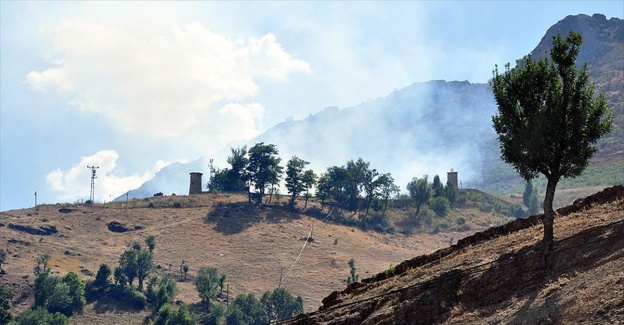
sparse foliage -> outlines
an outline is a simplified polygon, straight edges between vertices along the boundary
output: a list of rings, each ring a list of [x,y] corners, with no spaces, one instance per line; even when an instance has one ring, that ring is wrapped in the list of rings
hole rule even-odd
[[[188,263],[184,260],[183,260],[180,266],[180,270],[184,275],[184,281],[186,281],[188,273],[188,272],[190,269],[190,267]]]
[[[3,264],[7,262],[7,253],[4,249],[0,249],[0,270],[2,270],[2,268]]]
[[[359,275],[357,274],[356,263],[355,265],[355,261],[353,258],[348,261],[348,264],[350,268],[350,276],[348,276],[347,280],[347,284],[349,285],[353,283],[355,283],[359,281]]]
[[[286,177],[285,179],[286,183],[285,185],[290,195],[289,206],[294,207],[296,197],[302,193],[308,190],[308,186],[309,182],[305,182],[305,175],[306,171],[303,170],[306,168],[304,167],[310,163],[296,156],[294,156],[287,162],[286,171]]]
[[[148,248],[150,253],[154,251],[156,241],[154,235],[148,235],[145,240],[145,242]]]
[[[202,303],[205,307],[207,312],[210,312],[211,308],[212,301],[216,296],[220,281],[220,276],[218,270],[215,268],[201,268],[195,280],[195,285]]]
[[[428,177],[429,176],[425,175],[421,178],[413,178],[407,185],[407,189],[410,196],[416,205],[416,216],[417,218],[420,212],[420,208],[422,204],[428,202],[431,196],[432,191],[428,183]]]

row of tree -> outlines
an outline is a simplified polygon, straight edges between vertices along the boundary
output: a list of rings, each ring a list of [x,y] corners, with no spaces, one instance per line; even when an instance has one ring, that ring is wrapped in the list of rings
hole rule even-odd
[[[306,168],[310,163],[294,155],[286,164],[284,183],[289,195],[289,205],[294,207],[296,198],[302,195],[307,199],[311,198],[310,190],[316,185],[316,194],[324,203],[329,199],[340,208],[352,211],[365,210],[366,216],[371,207],[383,209],[384,213],[389,199],[393,194],[398,194],[400,188],[394,184],[394,180],[389,173],[382,174],[370,167],[370,163],[366,162],[360,158],[356,160],[349,160],[344,166],[331,166],[319,178],[315,172]],[[269,194],[269,204],[284,175],[284,168],[279,165],[281,161],[277,147],[273,144],[257,143],[248,150],[246,146],[231,149],[231,155],[227,160],[231,167],[215,171],[209,182],[209,188],[216,191],[233,192],[248,191],[249,199],[261,203],[267,190]],[[253,187],[255,193],[250,192]]]
[[[305,169],[310,163],[294,155],[286,164],[284,183],[289,195],[289,205],[294,207],[297,197],[303,195],[307,201],[311,196],[310,191],[316,185],[316,195],[324,204],[329,200],[339,208],[353,211],[364,210],[367,216],[371,207],[385,211],[391,195],[399,193],[399,188],[395,183],[390,173],[380,173],[361,158],[357,160],[349,160],[344,166],[331,166],[319,178],[313,170]],[[273,194],[276,193],[284,173],[284,168],[279,165],[281,161],[277,147],[272,144],[258,143],[248,150],[246,146],[231,149],[231,155],[227,160],[231,167],[215,171],[209,182],[209,188],[216,191],[233,192],[248,191],[249,199],[261,203],[268,190],[270,204]],[[250,192],[253,187],[256,193]]]

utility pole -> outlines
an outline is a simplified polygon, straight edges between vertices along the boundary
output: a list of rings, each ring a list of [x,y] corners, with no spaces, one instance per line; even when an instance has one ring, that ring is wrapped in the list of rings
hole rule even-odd
[[[38,210],[37,201],[37,193],[35,190],[34,194],[35,204],[35,208],[36,212]]]
[[[98,167],[100,166],[87,166],[92,172],[91,178],[90,195],[90,200],[93,205],[94,202],[94,183],[96,178],[96,169],[100,168]]]

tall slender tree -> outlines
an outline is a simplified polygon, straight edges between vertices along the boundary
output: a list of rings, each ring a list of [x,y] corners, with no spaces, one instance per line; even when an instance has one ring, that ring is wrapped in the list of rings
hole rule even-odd
[[[530,56],[523,57],[512,70],[508,63],[501,74],[496,66],[491,84],[499,112],[493,117],[493,124],[499,138],[502,159],[513,166],[527,182],[542,173],[546,178],[547,184],[544,202],[544,233],[545,253],[551,250],[554,238],[553,227],[554,218],[553,203],[556,187],[560,179],[579,176],[587,167],[593,154],[597,151],[596,142],[611,130],[613,122],[613,114],[608,108],[603,95],[595,96],[593,84],[589,80],[586,63],[579,71],[575,64],[582,42],[581,34],[571,31],[565,40],[559,35],[554,36],[550,56],[535,60]]]
[[[431,193],[432,191],[430,186],[428,183],[428,177],[429,176],[425,175],[421,178],[413,178],[407,185],[407,189],[411,198],[413,199],[416,205],[416,217],[417,219],[420,212],[420,208],[422,204],[428,202],[431,197]]]
[[[286,169],[286,177],[285,179],[286,183],[285,185],[288,190],[288,193],[290,193],[291,197],[289,201],[289,205],[293,208],[296,197],[306,190],[306,185],[304,182],[304,167],[310,163],[296,156],[294,156],[287,162]]]

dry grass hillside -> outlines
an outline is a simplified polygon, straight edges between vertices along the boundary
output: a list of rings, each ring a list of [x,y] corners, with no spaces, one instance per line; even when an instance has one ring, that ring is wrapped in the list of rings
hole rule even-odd
[[[56,204],[0,213],[0,246],[8,252],[8,262],[2,266],[7,274],[0,276],[0,282],[9,286],[15,293],[12,312],[17,315],[31,306],[33,302],[34,267],[36,258],[46,253],[52,256],[50,264],[52,273],[63,274],[71,271],[80,274],[85,280],[91,278],[102,262],[115,268],[119,256],[133,240],[143,242],[148,235],[156,236],[155,261],[157,274],[167,274],[176,277],[180,291],[176,299],[196,305],[199,301],[192,279],[200,267],[215,267],[227,275],[231,298],[239,293],[261,293],[276,287],[282,274],[287,289],[293,293],[304,297],[306,311],[317,310],[323,297],[333,291],[345,289],[349,271],[348,260],[354,257],[361,278],[369,277],[414,256],[432,252],[473,233],[508,220],[492,212],[483,212],[476,209],[454,210],[445,219],[446,225],[440,232],[434,233],[416,229],[392,234],[361,230],[327,222],[294,212],[280,204],[264,206],[248,204],[246,195],[166,196],[129,201],[127,208],[125,202],[89,205]],[[83,314],[71,317],[72,324],[142,324],[149,311],[135,311],[110,301],[101,301],[88,305]],[[410,214],[410,207],[394,208],[388,212],[394,222],[411,226],[405,216]],[[306,247],[298,263],[289,271],[313,227],[312,240]],[[190,266],[189,278],[185,282],[178,268],[184,259]],[[113,232],[108,227],[112,221],[129,230],[122,233]],[[307,208],[320,210],[319,202],[311,201]],[[467,220],[461,227],[455,221],[462,216]],[[321,213],[329,212],[327,207]]]
[[[543,257],[541,215],[516,220],[505,225],[492,228],[465,238],[454,245],[431,254],[417,257],[400,264],[392,271],[381,273],[350,286],[346,290],[334,292],[323,300],[324,305],[316,312],[301,316],[286,323],[293,324],[624,324],[624,186],[620,185],[576,201],[570,206],[559,209],[555,221],[555,243],[552,253]]]

